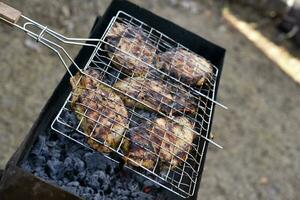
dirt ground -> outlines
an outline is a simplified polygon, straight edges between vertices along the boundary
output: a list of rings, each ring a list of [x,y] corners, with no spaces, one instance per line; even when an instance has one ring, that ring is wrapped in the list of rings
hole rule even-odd
[[[226,24],[221,14],[223,6],[219,1],[180,1],[172,0],[164,1],[153,0],[149,1],[134,1],[140,5],[226,48],[227,53],[219,91],[218,100],[228,106],[230,110],[216,109],[212,132],[216,136],[215,141],[224,146],[222,151],[210,145],[198,199],[207,200],[238,200],[242,199],[253,200],[257,199],[266,200],[295,200],[300,198],[300,136],[299,132],[300,112],[300,87],[281,71],[252,44],[242,35]],[[28,39],[22,32],[15,30],[0,24],[0,70],[1,88],[0,109],[2,113],[0,117],[0,168],[3,168],[8,159],[18,146],[30,128],[36,117],[65,71],[55,54]],[[77,37],[87,37],[96,15],[103,13],[110,1],[104,0],[83,1],[75,0],[44,1],[36,0],[3,0],[22,10],[24,14],[68,36]],[[294,55],[299,55],[299,49],[291,47]],[[243,12],[243,8],[236,10]],[[251,16],[256,14],[249,12]],[[76,49],[70,51],[75,53]]]

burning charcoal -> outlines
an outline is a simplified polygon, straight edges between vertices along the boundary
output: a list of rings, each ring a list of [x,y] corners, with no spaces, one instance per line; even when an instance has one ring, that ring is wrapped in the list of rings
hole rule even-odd
[[[137,192],[132,192],[132,196],[136,198],[133,199],[140,200],[138,199],[149,200],[153,200],[153,196],[149,194],[139,191],[135,191]]]
[[[117,181],[116,181],[114,185],[114,186],[116,189],[119,188],[123,188],[123,184],[121,182]]]
[[[67,157],[64,162],[63,164],[64,166],[64,171],[67,172],[72,172],[77,174],[77,173],[81,172],[85,169],[85,165],[84,162],[79,159],[80,158],[74,157]]]
[[[38,137],[33,149],[32,148],[31,154],[32,154],[37,156],[41,154],[43,150],[47,151],[47,147],[45,143],[46,143],[45,140],[46,140],[45,136],[38,136]]]
[[[89,187],[85,187],[83,190],[84,193],[94,194],[94,190],[93,189]]]
[[[33,164],[33,166],[39,167],[43,166],[42,167],[46,165],[46,158],[44,156],[38,155],[37,156],[33,156],[32,160]]]
[[[76,195],[78,195],[78,187],[68,186],[64,185],[63,187],[62,185],[62,189],[66,190],[67,191]]]
[[[53,148],[49,148],[48,152],[48,156],[52,158],[53,159],[59,159],[61,155],[61,150],[59,149]]]
[[[62,180],[64,184],[68,184],[66,183],[72,182],[68,179],[70,178],[63,177],[63,179]]]
[[[73,182],[69,182],[66,186],[69,186],[76,187],[80,186],[80,183],[76,181],[71,181]]]
[[[98,193],[93,196],[93,200],[103,200],[104,199],[103,194],[100,194]],[[105,199],[106,199],[106,198],[105,197]]]
[[[84,154],[84,160],[86,164],[88,170],[94,171],[95,170],[105,170],[108,164],[113,164],[107,159],[106,159],[98,153],[97,152],[89,153],[91,152]]]
[[[45,180],[48,180],[49,178],[47,174],[46,175],[45,171],[41,170],[37,170],[39,171],[34,172],[34,175],[39,177]]]
[[[88,194],[89,193],[85,193],[78,195],[84,199],[88,200],[91,199],[92,200],[94,195]]]
[[[66,148],[67,156],[72,157],[76,157],[81,158],[86,152],[82,146],[78,145],[70,144],[72,145],[66,145]]]
[[[61,123],[54,123],[53,125],[55,128],[56,129],[63,132],[67,134],[71,134],[77,126],[78,122],[74,114],[71,112],[63,111],[60,116],[62,121],[72,127],[72,128],[69,127],[64,125]]]
[[[92,188],[95,189],[103,188],[101,189],[106,190],[109,188],[110,180],[109,176],[107,175],[102,171],[95,171],[94,173],[86,178],[86,184]]]
[[[83,197],[83,199],[92,199],[94,195],[94,190],[92,188],[88,187],[82,187],[81,194],[79,195]]]
[[[28,159],[21,164],[22,168],[38,177],[39,177],[51,184],[57,185],[63,189],[72,193],[86,200],[92,200],[103,199],[107,200],[128,199],[156,199],[158,193],[153,196],[154,192],[152,189],[147,195],[143,191],[147,185],[153,188],[153,184],[142,177],[133,173],[129,170],[123,169],[119,169],[117,164],[104,157],[100,154],[86,149],[74,142],[65,138],[60,135],[51,133],[48,138],[47,136],[38,137],[37,141],[32,149],[33,153],[31,152],[27,158]]]
[[[34,167],[36,168],[32,171],[39,172],[43,172],[44,170],[45,169],[41,166],[37,166],[39,167]]]
[[[129,196],[130,195],[130,191],[128,190],[124,190],[126,189],[122,190],[118,190],[122,193],[119,194],[126,196]]]
[[[153,182],[147,179],[143,182],[143,184],[144,188],[148,187],[153,188],[158,188],[161,187],[157,184],[156,184]]]
[[[59,184],[57,185],[62,186],[63,185],[63,181],[60,180],[56,182]]]
[[[100,185],[99,180],[97,176],[92,175],[92,176],[87,177],[86,182],[86,184],[94,189],[96,189],[100,187]]]
[[[77,180],[79,181],[83,181],[86,177],[86,173],[87,175],[86,171],[84,171],[80,172],[77,176]]]
[[[129,186],[128,185],[129,190],[134,191],[136,191],[139,187],[138,183],[136,183],[132,181],[128,184]]]
[[[119,195],[119,196],[112,199],[116,200],[114,199],[119,200],[127,200],[129,198],[127,196],[123,195]]]
[[[72,127],[76,127],[78,123],[77,119],[74,113],[70,111],[65,111],[61,113],[61,117],[63,121]]]
[[[83,134],[80,134],[76,132],[74,133],[72,133],[72,137],[78,141],[84,143],[86,138],[85,137]],[[70,140],[69,139],[69,143],[71,143],[73,147],[80,147],[80,148],[82,147],[78,145],[74,145],[74,142]]]
[[[55,141],[48,141],[47,144],[48,147],[54,148],[57,144],[57,142]]]
[[[47,166],[46,164],[47,168],[46,169],[50,177],[54,178],[54,179],[58,176],[60,175],[60,171],[61,171],[63,165],[61,164],[63,163],[56,159],[52,160],[48,160],[47,162]]]

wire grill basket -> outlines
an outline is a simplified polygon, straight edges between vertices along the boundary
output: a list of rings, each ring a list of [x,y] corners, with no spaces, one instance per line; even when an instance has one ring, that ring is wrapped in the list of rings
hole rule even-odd
[[[120,162],[119,156],[126,160],[126,167],[171,191],[183,197],[194,195],[199,170],[201,165],[205,143],[210,142],[221,148],[220,146],[208,138],[208,131],[214,104],[227,108],[215,100],[216,78],[218,74],[218,69],[212,65],[212,71],[203,85],[195,86],[185,81],[182,76],[176,77],[170,71],[157,68],[155,63],[143,58],[143,53],[149,48],[154,51],[153,58],[171,49],[182,49],[186,52],[194,53],[159,31],[128,14],[120,10],[115,17],[113,17],[106,30],[100,39],[67,38],[36,22],[20,14],[16,14],[24,21],[22,26],[17,24],[18,20],[0,16],[5,21],[23,30],[30,36],[56,52],[72,78],[72,90],[52,123],[51,128],[59,133],[88,148],[101,149],[105,156],[115,161]],[[49,36],[63,43],[94,47],[94,50],[85,67],[79,67],[63,47],[50,40]],[[130,33],[130,28],[134,28],[140,31],[143,36],[144,43],[139,48],[139,54],[133,54],[131,49],[139,45],[134,39],[125,51],[116,43],[112,43],[108,39],[116,26],[121,25],[127,30],[118,35],[119,41],[126,37],[136,38],[135,33]],[[133,145],[142,153],[138,160],[130,157],[123,147],[127,145]],[[134,72],[127,73],[129,66],[126,62],[132,62],[145,68],[142,78]],[[118,140],[113,146],[109,137],[98,138],[94,133],[100,128],[105,129],[107,133],[114,135]],[[85,79],[101,86],[104,92],[90,88],[81,88],[81,81]],[[130,85],[136,85],[137,95],[133,95],[129,91],[118,88],[116,84],[121,82]],[[117,95],[132,102],[123,113],[114,107],[124,107]],[[156,82],[172,99],[171,103],[167,101],[169,97],[152,88]],[[72,62],[80,73],[76,75],[69,70],[66,59]],[[67,121],[65,116],[74,113],[78,118],[77,123]],[[95,96],[103,101],[100,109],[108,111],[104,114],[95,105]],[[79,98],[86,98],[85,101],[75,103],[82,109],[74,109],[74,99]],[[143,97],[139,95],[143,91],[151,91],[151,95]],[[185,134],[174,134],[175,127]],[[74,137],[74,132],[80,133],[84,138]],[[174,59],[166,61],[170,66],[174,65]],[[78,91],[85,92],[92,95],[81,96]],[[84,128],[85,124],[90,124],[89,133]],[[97,71],[98,75],[94,76],[88,70]],[[97,44],[83,43],[83,41],[90,41],[97,42]],[[120,55],[128,60],[116,59]],[[145,165],[146,161],[151,162],[151,167]],[[188,106],[182,99],[191,102]],[[179,52],[179,56],[186,57]],[[189,62],[185,58],[182,62]],[[136,132],[137,127],[142,127]],[[133,131],[136,136],[131,136]],[[160,125],[161,120],[164,125]],[[116,124],[119,128],[115,129]]]

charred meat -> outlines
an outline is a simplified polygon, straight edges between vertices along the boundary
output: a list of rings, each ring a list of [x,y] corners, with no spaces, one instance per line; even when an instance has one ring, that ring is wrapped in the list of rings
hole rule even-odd
[[[151,127],[151,123],[146,123],[143,125],[141,125],[137,127],[132,128],[126,133],[126,137],[125,141],[122,146],[125,153],[125,161],[129,164],[133,165],[134,166],[143,166],[148,169],[153,169],[158,159],[157,152],[156,153],[157,148],[154,148],[156,144],[151,141],[152,137],[152,133],[149,131]]]
[[[148,78],[140,77],[135,77],[133,78],[128,78],[121,80],[114,84],[114,87],[120,90],[128,95],[137,99],[144,103],[144,104],[137,102],[133,99],[130,98],[125,95],[120,95],[126,106],[131,107],[137,106],[135,107],[142,109],[149,109],[149,108],[160,111],[168,115],[173,115],[171,114],[180,112],[185,113],[195,113],[196,107],[195,98],[190,94],[183,88],[179,86],[176,87],[165,83],[161,81]]]
[[[120,142],[123,133],[127,125],[127,118],[128,116],[127,111],[120,97],[111,90],[99,82],[90,77],[91,76],[97,79],[101,79],[102,75],[98,70],[89,69],[84,72],[84,76],[78,73],[73,77],[70,80],[72,87],[73,93],[71,101],[71,108],[76,114],[79,121],[82,120],[81,127],[84,133],[92,137],[87,137],[87,142],[91,147],[100,152],[109,153],[110,149],[99,143],[95,140],[102,142],[113,148],[116,148]]]
[[[207,81],[211,80],[213,75],[213,68],[210,62],[204,58],[200,56],[186,50],[182,48],[176,48],[163,53],[162,53],[157,56],[156,62],[156,66],[160,69],[179,79],[183,82],[189,85],[193,85],[200,86],[204,84]]]
[[[156,54],[156,50],[151,41],[147,38],[145,33],[143,32],[141,28],[135,27],[131,25],[116,22],[111,28],[107,35],[106,40],[108,44],[105,45],[105,48],[108,52],[109,57],[113,60],[114,65],[120,70],[129,75],[138,76],[143,76],[149,69],[148,64],[152,64]]]
[[[163,167],[167,167],[171,166],[171,168],[178,166],[183,162],[185,162],[187,158],[193,142],[195,135],[193,131],[193,126],[191,122],[186,118],[181,116],[174,118],[175,122],[161,118],[156,120],[155,123],[158,125],[154,129],[155,135],[153,139],[156,141],[160,141],[160,149],[159,154],[161,159],[164,164]]]
[[[174,121],[164,118],[158,118],[152,122],[146,122],[136,127],[130,129],[127,134],[127,138],[123,145],[124,150],[127,163],[137,166],[141,165],[149,169],[153,169],[159,157],[163,164],[162,167],[169,167],[173,168],[180,165],[181,163],[186,161],[193,142],[194,136],[193,127],[190,121],[186,118],[181,116],[182,117],[175,117]]]

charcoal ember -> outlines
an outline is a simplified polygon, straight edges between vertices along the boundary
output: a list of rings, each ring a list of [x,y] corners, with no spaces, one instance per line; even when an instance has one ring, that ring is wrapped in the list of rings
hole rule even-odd
[[[118,190],[118,188],[123,188],[124,186],[122,185],[124,184],[119,181],[116,181],[114,185],[115,189]]]
[[[44,168],[45,167],[39,166],[37,167],[36,167],[32,170],[35,172],[39,173],[43,173],[45,171]]]
[[[105,170],[109,167],[110,168],[115,168],[115,164],[113,162],[102,156],[99,153],[95,152],[89,152],[84,155],[84,160],[88,170],[92,171],[99,170]]]
[[[86,178],[86,184],[90,187],[94,189],[98,189],[107,190],[110,186],[110,177],[103,171],[97,170],[99,171],[96,171],[92,174]]]
[[[46,171],[49,175],[51,178],[55,179],[61,176],[61,170],[63,166],[63,163],[60,161],[56,159],[52,160],[48,160],[46,166]]]
[[[143,184],[142,184],[144,188],[159,188],[161,187],[157,184],[156,184],[153,182],[149,180],[147,180],[143,181]]]
[[[93,200],[100,200],[104,199],[104,196],[103,195],[105,194],[101,193],[96,193],[93,198]],[[106,198],[105,197],[105,199],[106,199]]]
[[[74,186],[71,186],[63,185],[62,188],[63,189],[73,194],[78,195],[78,187]]]
[[[85,170],[85,164],[82,160],[77,157],[67,157],[64,161],[63,165],[64,167],[64,173],[72,172],[70,173],[74,174],[79,174],[77,173],[81,172]]]
[[[38,137],[33,149],[32,148],[31,154],[38,156],[42,154],[43,152],[47,152],[48,150],[47,146],[46,145],[46,140],[45,136],[38,136]]]
[[[78,122],[78,121],[75,115],[72,111],[65,111],[63,112],[62,112],[60,116],[64,122],[71,126],[72,127],[76,128],[75,127],[77,126]]]
[[[72,181],[68,178],[67,177],[63,177],[62,179],[63,185],[65,185],[69,183],[70,182]]]
[[[120,191],[119,195],[120,193],[120,195],[129,196],[131,192],[129,190],[121,189],[117,191]]]
[[[153,196],[147,193],[145,193],[140,191],[136,191],[131,193],[132,197],[134,197],[134,199],[139,200],[139,199],[148,200],[153,200]]]
[[[129,198],[123,195],[118,195],[120,196],[115,196],[110,199],[115,200],[126,200]]]
[[[63,181],[59,180],[58,179],[57,183],[60,187],[61,186],[64,184]]]
[[[131,181],[130,181],[128,185],[129,185],[128,188],[128,189],[132,191],[137,191],[135,190],[139,189],[139,184],[135,182]]]
[[[50,157],[50,159],[59,159],[61,156],[61,150],[59,149],[53,148],[49,148],[48,153],[48,157]]]
[[[96,152],[93,152],[72,141],[65,138],[58,134],[51,133],[48,137],[43,137],[41,137],[40,142],[36,142],[32,150],[36,149],[36,152],[30,153],[26,160],[21,163],[22,168],[38,177],[39,177],[51,184],[58,185],[63,189],[76,195],[86,200],[107,199],[149,199],[149,195],[153,198],[150,199],[156,199],[159,195],[154,192],[158,191],[152,190],[147,194],[143,192],[144,185],[151,186],[151,182],[147,182],[142,176],[137,175],[126,169],[120,169],[118,165]],[[37,152],[42,152],[38,156]],[[43,138],[45,138],[44,143]]]
[[[42,155],[36,155],[38,156],[33,156],[33,162],[35,167],[44,167],[46,164],[46,158]]]
[[[78,119],[77,121],[75,114],[73,112],[69,111],[63,111],[60,115],[60,120],[69,125],[70,126],[65,126],[64,124],[60,123],[55,123],[53,124],[54,128],[62,132],[67,134],[71,134],[74,130],[74,127],[75,129],[78,123]]]
[[[57,142],[55,141],[49,141],[47,144],[48,147],[52,148],[56,146],[57,144]]]
[[[73,138],[77,141],[82,142],[80,143],[84,143],[84,142],[86,138],[84,135],[76,132],[72,133],[72,138]],[[71,143],[71,145],[69,146],[75,147],[79,147],[76,145],[74,145],[74,142],[70,140],[67,142],[66,141],[67,144]]]
[[[92,188],[88,187],[82,187],[82,190],[80,192],[80,196],[84,199],[92,199],[94,195],[94,190]]]
[[[34,175],[41,178],[45,180],[48,180],[49,178],[49,177],[45,171],[44,172],[44,168],[38,167],[40,168],[36,168],[33,173]]]
[[[76,157],[81,158],[86,152],[80,145],[76,145],[69,143],[67,143],[65,147],[65,149],[67,156],[72,157]]]
[[[71,181],[73,182],[69,182],[67,185],[67,186],[71,186],[76,187],[80,186],[80,183],[77,181]]]
[[[84,181],[86,177],[87,173],[86,171],[81,171],[83,172],[78,173],[77,178],[78,181]]]

